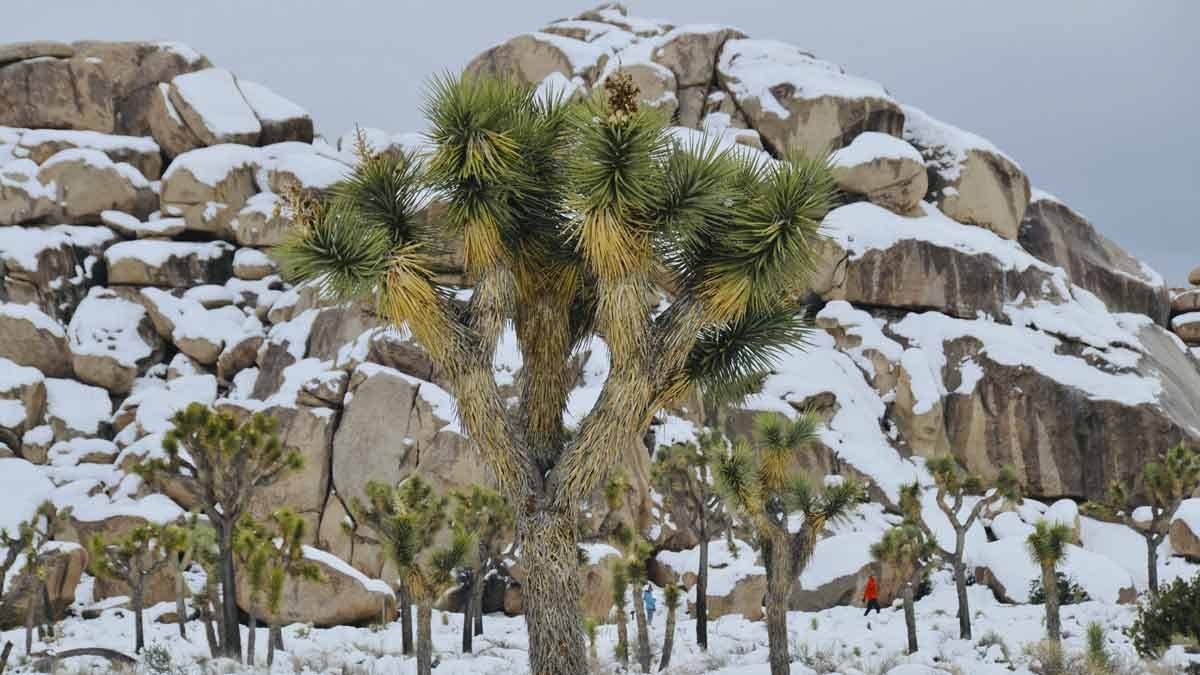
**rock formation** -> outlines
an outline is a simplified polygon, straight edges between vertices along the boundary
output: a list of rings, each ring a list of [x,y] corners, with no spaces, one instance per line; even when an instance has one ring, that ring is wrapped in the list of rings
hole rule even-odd
[[[382,554],[348,538],[346,505],[370,479],[396,481],[418,472],[445,489],[489,480],[434,369],[401,328],[386,326],[363,308],[325,304],[314,287],[292,287],[282,279],[270,251],[290,225],[279,195],[289,189],[327,190],[355,166],[350,133],[332,145],[317,135],[303,108],[175,43],[38,42],[0,46],[0,134],[0,452],[7,452],[0,482],[19,475],[77,509],[78,533],[113,532],[127,515],[165,523],[191,506],[126,481],[131,463],[158,452],[172,412],[196,401],[240,414],[264,410],[279,419],[281,435],[308,459],[304,473],[281,482],[254,507],[260,514],[288,502],[308,520],[313,555],[336,581],[324,591],[306,587],[291,619],[324,624],[372,621],[389,602]],[[727,417],[730,432],[743,432],[754,411],[793,411],[817,402],[826,422],[810,470],[862,477],[882,504],[894,505],[900,484],[923,476],[917,457],[949,453],[985,476],[1012,463],[1035,498],[1098,498],[1110,480],[1131,480],[1150,454],[1180,440],[1200,441],[1200,288],[1175,291],[1070,207],[1034,188],[1018,164],[992,143],[897,101],[884,87],[789,45],[753,39],[732,28],[657,24],[608,5],[513,38],[478,55],[468,72],[513,74],[539,89],[586,96],[619,67],[633,75],[647,104],[669,111],[681,143],[706,132],[731,149],[769,159],[788,151],[828,153],[847,203],[829,214],[821,273],[809,288],[818,326],[807,349],[789,351],[759,393]],[[621,518],[644,530],[665,519],[674,548],[693,547],[696,535],[677,513],[666,519],[649,486],[649,452],[633,447],[625,459],[631,491],[621,512],[609,515],[599,494],[591,501],[583,536],[597,541]],[[803,580],[793,606],[814,607],[853,600],[869,567],[861,550],[841,567]],[[710,586],[710,612],[759,617],[764,580],[738,563],[739,573]],[[580,351],[567,423],[584,415],[608,372],[607,351],[598,337]],[[651,446],[690,439],[702,420],[697,406],[659,414]],[[363,134],[375,151],[422,148],[421,136],[366,129]],[[511,340],[502,340],[495,375],[504,388],[521,376],[521,360]],[[1171,531],[1178,551],[1196,556],[1194,520]],[[448,256],[441,271],[449,282],[464,285],[460,259]],[[863,530],[839,532],[837,544],[865,550]],[[503,605],[519,608],[519,575],[514,574]],[[588,602],[594,614],[608,611],[601,593]],[[73,557],[60,585],[72,587]]]

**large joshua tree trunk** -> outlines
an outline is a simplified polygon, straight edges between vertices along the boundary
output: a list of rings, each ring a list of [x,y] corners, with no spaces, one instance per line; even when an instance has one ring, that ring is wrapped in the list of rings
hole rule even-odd
[[[908,644],[908,653],[912,654],[918,651],[918,642],[916,621],[915,617],[914,594],[914,582],[911,580],[905,584],[902,593]]]
[[[697,643],[702,651],[707,651],[707,599],[708,565],[708,551],[709,545],[707,529],[705,522],[702,518],[700,532],[700,544],[698,577],[696,589],[696,633]]]
[[[952,563],[958,606],[958,616],[960,632],[960,639],[971,640],[972,636],[971,621],[966,579],[966,571],[964,557],[966,528],[956,527],[956,545]]]
[[[651,662],[648,626],[645,606],[639,584],[634,593],[634,608],[636,620],[638,645],[638,661],[642,671],[646,673],[650,672],[650,660]]]
[[[466,589],[467,593],[466,604],[464,611],[462,634],[462,653],[471,653],[473,649],[474,624],[479,609],[478,605],[482,599],[477,596],[477,588],[481,586],[481,571],[473,568],[470,572],[469,582]]]
[[[531,669],[534,675],[561,675],[587,672],[580,606],[581,587],[578,572],[575,521],[573,514],[542,510],[530,517],[521,518],[518,522],[523,557],[529,573],[524,586],[525,616],[528,634]]]
[[[664,640],[662,648],[662,655],[658,670],[663,672],[668,667],[673,647],[674,634],[676,626],[677,610],[676,605],[670,605],[667,609],[667,613]]]
[[[790,663],[787,624],[787,609],[794,574],[792,553],[788,537],[785,533],[773,535],[766,543],[764,554],[767,576],[766,610],[769,648],[770,675],[790,675]]]
[[[133,606],[135,629],[135,653],[141,653],[144,646],[144,623],[143,619],[144,591],[144,581],[139,578],[134,580],[131,590],[131,601]]]
[[[1046,626],[1048,638],[1055,642],[1060,642],[1061,634],[1059,608],[1058,585],[1055,573],[1054,566],[1042,563],[1042,581],[1045,598]]]
[[[233,543],[232,539],[233,531],[232,522],[220,524],[220,562],[222,632],[220,647],[222,655],[236,660],[241,658],[241,640],[236,595],[236,573],[234,564]]]
[[[617,660],[623,665],[627,665],[629,656],[628,627],[627,615],[623,606],[618,606],[616,619],[618,636],[617,652]]]
[[[200,619],[204,627],[206,640],[209,647],[210,654],[214,659],[219,655],[219,644],[216,631],[214,630],[212,606],[210,600],[210,590],[206,590],[204,596],[199,604],[200,614]]]
[[[417,671],[418,675],[432,675],[432,607],[428,602],[422,601],[417,604],[417,642],[416,649]]]
[[[473,627],[474,635],[478,636],[483,634],[483,598],[486,582],[487,567],[480,569],[475,589],[473,600]]]
[[[186,639],[186,626],[187,618],[185,598],[187,591],[182,563],[178,556],[173,554],[175,575],[174,583],[175,587],[175,598],[177,623],[180,637]]]
[[[1152,597],[1158,597],[1157,542],[1157,537],[1149,533],[1145,535],[1147,550],[1147,561],[1148,583],[1149,591]]]
[[[398,608],[401,622],[402,654],[407,655],[413,655],[413,622],[411,597],[408,591],[407,586],[402,580],[398,585]]]

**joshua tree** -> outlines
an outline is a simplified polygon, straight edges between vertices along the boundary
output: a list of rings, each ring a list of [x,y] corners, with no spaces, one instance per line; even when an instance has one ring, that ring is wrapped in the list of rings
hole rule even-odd
[[[800,454],[816,439],[819,423],[814,415],[805,412],[790,420],[778,413],[763,413],[755,418],[753,431],[754,445],[740,438],[728,456],[722,458],[716,468],[716,482],[721,495],[753,532],[765,564],[767,575],[766,602],[771,675],[790,673],[786,619],[787,605],[794,583],[811,559],[819,534],[830,524],[847,517],[864,495],[862,487],[854,481],[842,480],[818,489],[795,467]],[[789,532],[788,515],[797,512],[803,516],[803,522],[797,532]]]
[[[936,486],[936,505],[948,521],[955,534],[954,549],[948,549],[936,538],[922,514],[918,494],[911,495],[907,514],[911,522],[919,527],[927,539],[937,545],[939,555],[952,569],[957,593],[960,639],[971,639],[971,621],[966,581],[965,548],[967,534],[982,515],[986,514],[995,505],[1003,501],[1020,502],[1020,487],[1014,471],[1009,467],[1003,467],[994,482],[989,485],[980,477],[965,471],[952,456],[943,456],[927,460],[926,466],[933,478]],[[971,508],[964,515],[964,504],[970,495],[980,495]]]
[[[236,526],[234,541],[234,552],[249,591],[248,601],[252,606],[260,603],[264,598],[268,581],[270,560],[273,550],[268,534],[264,527],[248,516],[243,516]],[[249,621],[245,663],[254,667],[256,658],[257,615],[251,606],[249,613]]]
[[[134,617],[135,635],[135,652],[140,653],[144,646],[144,626],[143,617],[145,580],[167,566],[170,561],[171,551],[164,544],[161,534],[161,527],[151,524],[144,524],[133,528],[123,537],[107,541],[96,535],[88,541],[89,569],[96,577],[118,580],[128,584]]]
[[[648,578],[647,565],[654,552],[654,545],[632,529],[627,522],[617,521],[610,534],[613,541],[623,553],[623,574],[628,585],[633,587],[633,602],[638,642],[637,656],[642,672],[649,672],[651,658],[649,632],[645,607],[642,596],[642,589]],[[616,471],[605,485],[604,492],[605,498],[610,515],[617,512],[624,505],[624,495],[630,485],[623,471]]]
[[[237,607],[233,543],[235,527],[258,491],[303,465],[303,459],[297,450],[283,447],[276,432],[274,419],[257,413],[240,425],[232,415],[211,410],[200,404],[194,403],[172,417],[173,429],[166,434],[163,443],[165,458],[153,458],[138,466],[136,471],[151,484],[162,485],[168,482],[174,487],[183,489],[193,502],[200,506],[217,535],[221,589],[222,633],[219,647],[223,656],[240,660],[241,646]]]
[[[924,577],[936,554],[936,545],[925,536],[921,529],[910,521],[907,521],[886,531],[880,541],[871,547],[871,554],[876,560],[892,566],[905,581],[902,591],[903,602],[908,640],[908,654],[915,653],[918,649],[918,643],[914,601],[915,589]]]
[[[668,583],[664,589],[664,603],[667,609],[665,632],[662,655],[659,667],[660,672],[666,670],[669,664],[673,646],[678,606],[680,601],[680,588],[673,583]]]
[[[193,559],[205,571],[205,582],[203,590],[194,597],[194,604],[198,605],[200,618],[205,630],[205,636],[212,658],[222,655],[220,636],[224,636],[224,613],[222,609],[219,587],[220,554],[217,532],[205,522],[194,522],[189,529],[193,548]]]
[[[296,579],[323,583],[325,579],[319,566],[304,555],[303,544],[307,534],[307,526],[302,517],[291,508],[282,508],[271,512],[268,532],[270,536],[268,542],[270,552],[266,590],[266,608],[270,617],[267,658],[268,666],[273,665],[275,650],[283,648],[280,614],[284,587],[287,580]]]
[[[512,511],[499,493],[485,487],[475,485],[468,491],[452,490],[451,497],[455,504],[452,519],[456,526],[471,534],[476,542],[476,554],[473,566],[469,568],[466,575],[467,603],[465,608],[462,638],[462,647],[464,654],[472,652],[472,640],[474,635],[482,634],[482,599],[486,574],[501,561],[505,544],[511,540],[513,520]]]
[[[1189,498],[1200,486],[1200,455],[1181,443],[1171,448],[1154,461],[1147,463],[1142,472],[1144,496],[1136,497],[1121,482],[1113,481],[1109,487],[1109,498],[1107,503],[1090,503],[1084,506],[1089,511],[1101,517],[1117,518],[1144,537],[1147,547],[1148,588],[1152,596],[1158,595],[1158,548],[1169,533],[1171,518],[1184,500]]]
[[[628,664],[629,651],[628,632],[628,624],[626,610],[626,597],[629,586],[629,578],[627,564],[624,559],[615,559],[610,563],[612,568],[612,580],[613,610],[615,610],[618,639],[615,657],[624,666]]]
[[[776,163],[756,162],[746,152],[720,151],[715,141],[674,146],[665,115],[637,105],[638,92],[630,76],[619,74],[586,103],[545,102],[526,86],[484,77],[449,77],[434,81],[426,108],[433,151],[423,160],[389,153],[363,157],[350,177],[321,197],[296,194],[289,205],[295,224],[281,251],[289,279],[317,282],[327,298],[369,301],[382,317],[408,328],[438,367],[445,385],[456,397],[461,421],[496,478],[498,490],[516,510],[516,529],[530,577],[525,589],[531,670],[536,675],[583,672],[586,668],[575,555],[577,510],[619,460],[621,449],[640,439],[658,409],[683,397],[692,387],[736,388],[771,358],[773,348],[797,342],[796,313],[787,303],[813,271],[819,223],[835,202],[836,184],[824,160],[795,157]],[[571,385],[569,360],[577,347],[602,334],[611,358],[610,373],[598,401],[572,435],[563,420]],[[523,359],[516,413],[510,416],[493,374],[493,357],[502,332],[511,320]],[[461,238],[466,273],[475,289],[464,305],[435,281],[435,261],[448,235]],[[446,204],[439,223],[421,210],[426,193]],[[655,281],[674,293],[669,309],[656,312]]]
[[[447,497],[439,495],[418,475],[413,474],[394,489],[373,480],[366,485],[367,506],[354,497],[351,503],[351,512],[355,520],[372,530],[398,569],[405,585],[417,605],[417,675],[429,675],[432,670],[432,608],[439,595],[453,583],[455,570],[468,563],[473,542],[471,536],[460,527],[453,527],[448,545],[435,546],[435,542],[446,524]]]
[[[158,531],[158,541],[167,551],[167,556],[171,562],[172,570],[175,574],[175,621],[179,628],[179,637],[187,639],[187,583],[183,576],[185,571],[192,565],[192,559],[196,554],[195,540],[192,536],[192,529],[196,526],[197,518],[193,515],[191,520],[186,526],[171,522]]]
[[[1070,527],[1061,523],[1052,524],[1040,519],[1035,525],[1035,529],[1028,537],[1027,542],[1030,556],[1040,567],[1043,587],[1045,592],[1046,625],[1048,638],[1055,643],[1059,643],[1061,638],[1059,608],[1058,585],[1055,572],[1058,565],[1064,558],[1067,552],[1067,547],[1074,535]]]
[[[26,642],[25,646],[27,655],[31,654],[34,629],[40,607],[44,624],[38,626],[38,632],[53,635],[54,625],[53,609],[46,584],[50,551],[49,544],[56,539],[60,528],[71,515],[71,507],[59,509],[50,501],[45,501],[40,504],[31,520],[20,524],[18,538],[9,541],[24,542],[24,564],[21,575],[29,593],[29,597],[25,620]]]
[[[700,544],[696,591],[696,640],[702,650],[707,650],[707,594],[709,542],[715,533],[728,529],[728,519],[723,502],[713,489],[710,469],[727,453],[728,444],[724,436],[714,430],[700,433],[697,444],[677,444],[659,450],[652,471],[653,484],[660,493],[685,506],[695,518]]]

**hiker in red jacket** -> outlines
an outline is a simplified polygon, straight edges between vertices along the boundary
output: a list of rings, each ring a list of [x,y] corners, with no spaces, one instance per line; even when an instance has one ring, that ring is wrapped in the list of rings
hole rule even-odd
[[[880,614],[881,610],[878,599],[878,590],[876,578],[872,574],[867,581],[863,596],[863,599],[867,606],[864,616],[868,616],[872,609]]]

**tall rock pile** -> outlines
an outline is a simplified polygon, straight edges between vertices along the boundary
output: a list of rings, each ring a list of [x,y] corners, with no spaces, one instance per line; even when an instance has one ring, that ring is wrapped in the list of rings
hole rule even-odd
[[[276,485],[254,507],[259,513],[289,503],[308,519],[314,554],[340,582],[309,602],[317,623],[375,619],[382,591],[368,578],[391,575],[380,551],[347,537],[348,503],[369,480],[395,481],[419,471],[443,488],[489,481],[432,363],[405,335],[359,307],[328,305],[311,286],[291,287],[281,279],[270,251],[290,224],[279,195],[290,189],[325,191],[354,167],[351,134],[333,146],[314,134],[311,119],[299,106],[176,43],[22,43],[0,47],[0,99],[16,102],[0,110],[0,449],[0,486],[10,476],[75,509],[77,535],[117,530],[140,518],[168,521],[193,506],[176,494],[149,494],[128,468],[158,451],[171,414],[194,400],[239,414],[268,411],[307,460],[305,471]],[[543,92],[587,95],[621,67],[633,75],[646,104],[668,110],[684,144],[706,131],[728,147],[771,161],[786,149],[828,152],[848,203],[828,215],[822,270],[809,292],[820,308],[811,347],[787,353],[760,393],[727,418],[730,432],[744,432],[754,412],[818,406],[827,421],[810,469],[865,477],[881,503],[894,504],[900,483],[926,478],[917,458],[950,452],[985,476],[1013,463],[1036,497],[1099,497],[1109,480],[1133,477],[1149,454],[1181,439],[1200,440],[1200,371],[1187,321],[1200,289],[1171,296],[1161,278],[1097,231],[1084,217],[1031,184],[1017,162],[986,140],[897,101],[885,88],[787,44],[753,39],[728,26],[676,26],[636,17],[608,4],[489,48],[470,63],[469,72],[516,75]],[[689,518],[650,490],[647,448],[628,448],[624,467],[631,491],[620,513],[608,513],[600,498],[585,515],[584,536],[596,540],[622,518],[683,550],[697,543]],[[594,338],[575,360],[576,389],[564,415],[572,426],[586,414],[609,370],[607,349]],[[656,445],[690,439],[702,421],[695,408],[662,413],[653,428]],[[823,590],[796,600],[800,603],[840,602],[861,580],[861,564],[810,582]],[[514,339],[504,339],[496,357],[496,378],[506,388],[522,375]],[[363,130],[374,150],[422,148],[420,135]],[[456,259],[444,260],[443,278],[469,292]],[[866,555],[865,535],[845,531],[838,541]]]

